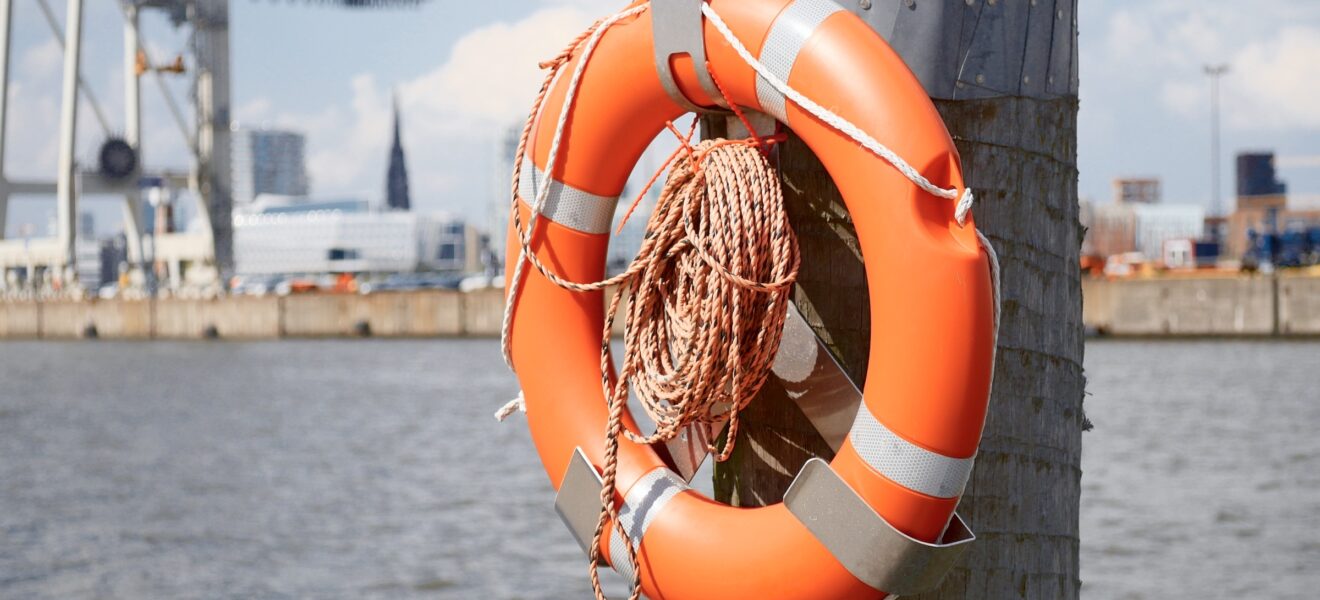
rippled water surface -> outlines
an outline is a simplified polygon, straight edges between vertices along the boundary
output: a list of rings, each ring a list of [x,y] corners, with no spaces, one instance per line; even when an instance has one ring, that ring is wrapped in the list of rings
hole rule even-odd
[[[1186,598],[1315,598],[1320,592],[1320,342],[1161,342],[1101,341],[1087,344],[1085,364],[1089,381],[1086,411],[1096,428],[1084,435],[1081,521],[1083,596],[1090,598],[1147,599]]]
[[[588,595],[583,556],[553,512],[551,490],[519,417],[501,426],[489,414],[517,391],[493,341],[287,341],[262,343],[0,343],[0,598],[582,598]],[[1082,521],[1084,594],[1093,598],[1302,598],[1320,588],[1320,343],[1098,342],[1087,347],[1088,411],[1097,428],[1085,436]]]
[[[230,598],[426,597],[431,598],[581,598],[586,592],[584,558],[552,510],[553,495],[521,421],[499,425],[490,413],[517,392],[514,380],[503,367],[497,344],[489,341],[324,341],[251,343],[3,343],[0,352],[0,597]]]

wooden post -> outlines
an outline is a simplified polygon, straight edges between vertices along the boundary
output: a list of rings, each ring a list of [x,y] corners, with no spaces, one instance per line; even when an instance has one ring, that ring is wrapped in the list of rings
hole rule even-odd
[[[997,247],[1003,271],[1003,314],[990,410],[976,466],[959,509],[979,538],[938,591],[920,597],[930,599],[1010,598],[1077,599],[1080,585],[1078,520],[1084,383],[1079,256],[1082,231],[1078,222],[1076,150],[1076,93],[1045,99],[1009,95],[971,100],[935,101],[960,150],[966,181],[976,192],[975,222]],[[780,149],[780,166],[786,199],[799,239],[805,266],[794,296],[806,320],[827,343],[854,381],[865,381],[869,334],[868,297],[855,232],[829,176],[803,144],[793,139]],[[808,455],[832,456],[794,404],[772,389],[743,412],[742,436],[731,459],[714,470],[717,499],[741,507],[777,502]],[[706,131],[719,136],[722,124],[708,118]]]

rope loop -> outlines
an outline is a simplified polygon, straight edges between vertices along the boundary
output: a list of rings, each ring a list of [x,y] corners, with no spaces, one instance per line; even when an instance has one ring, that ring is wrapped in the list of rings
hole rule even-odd
[[[975,199],[971,187],[966,187],[961,195],[955,209],[955,218],[959,226],[962,227],[966,225],[966,219],[969,214]]]

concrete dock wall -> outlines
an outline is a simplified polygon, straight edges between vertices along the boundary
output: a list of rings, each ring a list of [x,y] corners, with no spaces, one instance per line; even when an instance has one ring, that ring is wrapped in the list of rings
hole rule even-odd
[[[1298,277],[1285,275],[1278,278],[1278,309],[1280,324],[1280,333],[1287,335],[1320,335],[1320,277]]]
[[[501,329],[504,306],[504,291],[500,289],[483,289],[463,294],[462,303],[463,331],[467,336],[498,337]]]
[[[1083,286],[1084,321],[1087,326],[1104,333],[1119,335],[1270,335],[1275,331],[1274,292],[1274,279],[1266,276],[1253,277],[1226,277],[1105,280],[1101,279],[1087,279]]]
[[[498,336],[502,309],[502,289],[463,293],[445,290],[376,293],[368,295],[344,294],[303,294],[280,297],[239,296],[213,299],[106,300],[64,301],[0,301],[0,339],[73,339],[94,337],[112,339],[271,339],[285,337],[323,337],[374,336],[389,337]]]
[[[455,336],[466,333],[464,312],[468,296],[485,296],[486,291],[465,294],[449,291],[415,291],[411,292],[385,292],[368,295],[330,294],[309,294],[289,296],[282,299],[281,330],[283,335],[289,337],[333,337],[356,336],[415,337]],[[502,298],[501,290],[492,291]]]
[[[33,302],[0,302],[0,339],[12,339],[39,338],[41,331],[41,315],[40,304]]]
[[[465,293],[443,290],[349,294],[299,294],[281,297],[230,297],[219,299],[97,300],[80,301],[0,301],[0,339],[73,339],[91,337],[114,339],[270,339],[288,337],[498,337],[502,320],[503,289],[485,289]],[[1135,336],[1320,336],[1320,276],[1286,273],[1274,276],[1185,276],[1144,279],[1083,279],[1083,319],[1088,328],[1105,334]],[[614,333],[621,335],[624,322],[617,320]]]
[[[1278,275],[1249,275],[1116,279],[1088,278],[1083,281],[1083,316],[1086,326],[1101,333],[1124,336],[1231,336],[1320,335],[1320,277],[1285,273]]]
[[[153,337],[165,339],[198,339],[212,337],[243,339],[257,339],[274,338],[280,335],[281,298],[273,297],[233,297],[221,299],[163,299],[155,301],[155,326]]]

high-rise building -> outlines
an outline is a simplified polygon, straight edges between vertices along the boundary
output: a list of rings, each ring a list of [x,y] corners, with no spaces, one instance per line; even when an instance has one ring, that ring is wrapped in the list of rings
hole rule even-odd
[[[1237,165],[1236,173],[1237,193],[1238,197],[1263,196],[1283,196],[1286,192],[1286,184],[1277,179],[1274,164],[1274,152],[1244,152],[1237,155]]]
[[[1290,206],[1286,182],[1280,180],[1274,166],[1274,153],[1270,151],[1239,152],[1236,165],[1237,208],[1228,218],[1228,231],[1227,248],[1231,256],[1246,256],[1253,248],[1253,236],[1285,235],[1289,232],[1306,232],[1312,228],[1320,228],[1320,211],[1313,208]],[[1257,261],[1271,258],[1256,256]]]
[[[399,109],[396,95],[393,104],[393,136],[387,176],[386,205],[393,210],[410,210],[409,184],[404,152],[401,141],[401,127]]]
[[[269,194],[287,196],[306,196],[309,192],[309,184],[305,164],[305,139],[303,134],[293,131],[269,129],[235,128],[232,133],[232,183],[234,206],[241,207],[250,204],[261,194]]]

